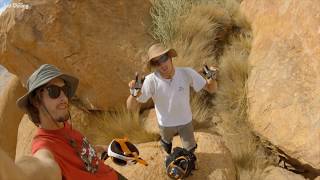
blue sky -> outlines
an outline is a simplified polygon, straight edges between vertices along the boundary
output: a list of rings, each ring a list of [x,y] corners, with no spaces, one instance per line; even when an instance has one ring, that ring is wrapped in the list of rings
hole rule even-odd
[[[4,9],[5,11],[5,9],[7,6],[11,1],[12,0],[0,0],[0,14]]]

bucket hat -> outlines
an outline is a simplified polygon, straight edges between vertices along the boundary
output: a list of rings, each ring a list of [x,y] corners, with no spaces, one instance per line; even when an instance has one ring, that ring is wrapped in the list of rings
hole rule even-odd
[[[177,53],[175,49],[171,48],[166,48],[160,43],[156,43],[158,44],[153,44],[149,49],[147,55],[148,53],[148,61],[149,63],[152,59],[162,55],[166,53],[171,57],[176,57],[177,55]]]
[[[71,98],[75,94],[79,81],[78,79],[70,75],[62,73],[58,68],[53,65],[47,64],[43,64],[35,71],[32,74],[28,79],[27,84],[27,88],[28,92],[17,100],[17,103],[16,101],[17,106],[27,112],[27,108],[26,108],[29,104],[29,97],[32,93],[34,91],[38,88],[44,85],[50,81],[55,78],[61,78],[69,88],[69,94]]]

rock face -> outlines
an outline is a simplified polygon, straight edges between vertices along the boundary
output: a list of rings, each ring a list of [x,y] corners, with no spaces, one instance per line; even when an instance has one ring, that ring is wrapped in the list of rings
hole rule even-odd
[[[25,89],[21,85],[17,77],[7,72],[3,72],[1,67],[0,74],[0,103],[1,101],[0,108],[0,147],[14,160],[17,140],[17,133],[19,124],[23,115],[23,114],[20,110],[16,105],[16,100],[20,97],[25,93]]]
[[[32,72],[42,64],[47,63],[54,64],[62,70],[76,76],[80,79],[80,86],[77,95],[85,106],[90,109],[107,109],[118,104],[124,104],[126,98],[129,94],[127,83],[133,78],[134,72],[141,69],[142,60],[141,55],[145,48],[150,45],[151,39],[147,32],[146,28],[151,22],[149,11],[151,5],[148,0],[124,1],[126,0],[112,1],[95,1],[94,3],[87,1],[72,1],[62,0],[52,1],[35,0],[31,1],[24,1],[27,8],[20,6],[8,8],[0,17],[1,26],[0,29],[0,64],[2,64],[11,72],[17,75],[25,86],[27,79]]]
[[[27,155],[31,155],[31,147],[33,138],[36,132],[37,128],[29,119],[27,115],[24,115],[19,125],[17,139],[17,143],[16,154],[15,159],[18,159],[23,156]]]
[[[278,167],[269,166],[271,167],[267,167],[261,176],[263,179],[261,180],[304,180],[305,178],[300,175],[294,173]]]
[[[231,180],[236,179],[236,173],[234,165],[233,165],[230,152],[226,148],[221,141],[220,137],[206,133],[196,133],[196,138],[198,145],[198,147],[196,151],[196,155],[198,159],[198,170],[193,171],[193,175],[188,177],[188,179],[204,179],[227,180]],[[147,161],[149,165],[145,167],[145,166],[138,164],[131,166],[127,166],[121,167],[111,162],[110,158],[105,162],[111,166],[119,172],[129,179],[169,179],[165,172],[165,167],[164,162],[165,156],[165,152],[162,151],[160,146],[158,142],[151,142],[147,143],[141,144],[137,146],[139,150],[141,157]],[[176,136],[173,141],[173,147],[180,146],[181,148],[180,138]]]
[[[297,0],[286,1],[284,0],[244,0],[241,5],[242,12],[244,12],[252,26],[254,40],[249,60],[252,70],[248,82],[249,112],[249,120],[257,133],[275,145],[291,157],[303,164],[307,164],[320,171],[320,85],[320,75],[319,71],[320,63],[320,1],[316,0],[303,1]]]

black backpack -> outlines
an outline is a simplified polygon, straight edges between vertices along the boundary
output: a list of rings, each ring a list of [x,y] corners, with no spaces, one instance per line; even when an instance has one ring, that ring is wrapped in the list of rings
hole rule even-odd
[[[166,168],[166,172],[168,176],[174,179],[182,179],[189,176],[191,173],[191,171],[195,169],[195,165],[196,157],[193,153],[183,148],[179,147],[175,147],[170,155],[168,155],[166,160],[165,162]]]

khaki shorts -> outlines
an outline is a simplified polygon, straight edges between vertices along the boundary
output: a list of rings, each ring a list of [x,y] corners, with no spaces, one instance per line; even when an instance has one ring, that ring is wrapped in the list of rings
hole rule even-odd
[[[163,140],[167,143],[170,144],[172,141],[173,137],[177,134],[179,134],[183,147],[188,150],[192,150],[191,149],[196,147],[196,143],[194,135],[194,129],[191,121],[190,123],[189,123],[185,125],[171,127],[167,127],[159,126],[160,131],[160,135],[162,139]]]

